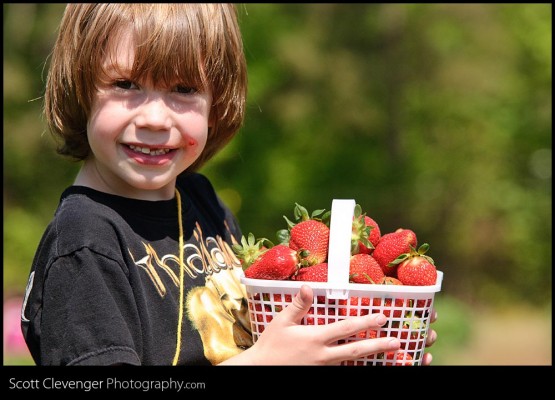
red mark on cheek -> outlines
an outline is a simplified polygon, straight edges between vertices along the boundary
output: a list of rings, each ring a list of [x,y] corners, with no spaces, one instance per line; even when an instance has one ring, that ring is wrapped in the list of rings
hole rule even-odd
[[[188,144],[190,146],[195,146],[197,144],[195,140],[191,139],[189,139]]]

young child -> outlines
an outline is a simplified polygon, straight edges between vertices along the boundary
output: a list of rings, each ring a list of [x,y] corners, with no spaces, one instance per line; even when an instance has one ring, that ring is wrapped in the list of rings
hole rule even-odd
[[[88,365],[335,364],[368,354],[399,349],[399,340],[387,338],[370,339],[344,345],[329,345],[335,341],[384,324],[385,317],[378,313],[324,326],[299,325],[312,303],[311,287],[304,285],[292,304],[275,318],[257,342],[252,344],[245,292],[239,280],[242,269],[230,246],[241,239],[241,231],[232,213],[221,203],[209,181],[196,171],[233,138],[243,122],[247,84],[246,65],[235,7],[228,4],[176,4],[114,3],[110,4],[71,4],[66,7],[52,55],[45,91],[45,114],[50,130],[59,140],[59,153],[83,162],[74,183],[62,193],[58,208],[39,245],[30,274],[22,311],[22,330],[37,365]],[[435,332],[430,331],[428,345],[435,341]],[[431,354],[426,354],[424,364],[431,363]]]

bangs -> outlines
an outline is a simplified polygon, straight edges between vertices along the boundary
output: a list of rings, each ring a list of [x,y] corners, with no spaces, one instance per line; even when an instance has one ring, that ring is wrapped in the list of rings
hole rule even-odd
[[[131,27],[134,56],[132,68],[128,71],[131,81],[139,82],[151,80],[158,85],[171,86],[177,84],[183,84],[204,91],[210,88],[210,79],[207,74],[208,49],[212,47],[206,27],[202,24],[197,5],[186,11],[183,3],[178,7],[173,7],[169,5],[162,6],[157,4],[135,4],[129,10],[127,21],[122,21],[120,32],[125,32],[124,27]],[[118,46],[121,41],[117,41],[114,47],[116,55],[119,51]],[[212,40],[221,40],[221,38],[212,38]]]

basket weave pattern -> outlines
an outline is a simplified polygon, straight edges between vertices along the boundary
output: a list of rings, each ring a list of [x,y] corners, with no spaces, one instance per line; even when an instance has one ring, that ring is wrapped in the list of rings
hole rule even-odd
[[[397,337],[401,343],[401,349],[393,355],[394,360],[381,353],[373,354],[343,364],[350,365],[421,365],[424,352],[426,337],[429,328],[435,293],[440,291],[443,275],[442,271],[437,271],[437,280],[435,286],[415,286],[360,284],[348,283],[349,248],[347,245],[350,240],[350,223],[345,223],[352,220],[354,201],[334,200],[332,207],[332,219],[330,229],[330,253],[329,270],[334,272],[329,275],[328,282],[277,281],[241,278],[246,288],[253,340],[255,343],[275,315],[291,303],[293,298],[304,284],[310,285],[314,292],[313,305],[301,322],[305,325],[322,325],[332,323],[355,316],[361,316],[373,313],[383,313],[387,319],[386,324],[379,329],[361,332],[342,341],[344,343],[378,337]],[[332,254],[332,249],[341,248],[342,244],[341,254]],[[338,217],[342,220],[343,226],[339,228]]]

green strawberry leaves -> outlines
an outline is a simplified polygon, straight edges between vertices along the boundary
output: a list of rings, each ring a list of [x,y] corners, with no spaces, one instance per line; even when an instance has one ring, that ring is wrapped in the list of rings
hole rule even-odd
[[[240,260],[243,268],[244,269],[248,268],[259,256],[265,252],[270,248],[274,246],[272,242],[266,238],[256,239],[253,233],[249,233],[247,237],[243,235],[241,239],[241,243],[236,243],[232,245],[232,249],[237,256]]]
[[[389,268],[399,264],[408,259],[419,256],[424,258],[433,265],[435,265],[434,260],[430,257],[424,254],[429,250],[429,243],[424,243],[417,250],[412,246],[410,246],[410,252],[401,254],[394,260],[388,264]]]

